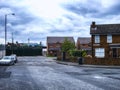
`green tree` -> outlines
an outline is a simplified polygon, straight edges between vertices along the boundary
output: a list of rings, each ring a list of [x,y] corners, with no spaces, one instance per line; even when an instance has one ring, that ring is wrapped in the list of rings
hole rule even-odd
[[[62,52],[69,52],[71,50],[75,49],[75,44],[70,41],[66,38],[65,39],[63,43],[62,42],[62,47],[61,48]]]
[[[69,51],[75,49],[75,44],[70,41],[66,38],[65,37],[64,43],[63,41],[61,49],[62,51],[62,60],[65,60],[66,58],[66,53],[71,54],[68,52],[71,52]]]

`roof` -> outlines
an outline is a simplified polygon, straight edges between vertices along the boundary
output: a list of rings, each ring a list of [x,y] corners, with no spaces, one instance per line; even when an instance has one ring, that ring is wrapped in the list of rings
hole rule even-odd
[[[120,34],[120,24],[104,24],[102,25],[95,25],[96,30],[92,30],[92,25],[91,27],[90,34]]]
[[[79,44],[87,44],[91,42],[91,38],[89,37],[79,37],[77,41],[81,43]]]
[[[74,38],[72,37],[47,37],[47,43],[63,43],[65,39],[66,38],[73,43],[75,43]]]

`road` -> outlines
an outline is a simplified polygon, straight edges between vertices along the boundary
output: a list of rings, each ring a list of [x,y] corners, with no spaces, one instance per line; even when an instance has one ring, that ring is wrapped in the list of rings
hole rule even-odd
[[[0,66],[0,90],[120,90],[120,69],[99,68],[83,67],[66,65],[58,64],[51,58],[47,58],[42,56],[38,56],[36,57],[18,57],[18,63],[12,66]]]

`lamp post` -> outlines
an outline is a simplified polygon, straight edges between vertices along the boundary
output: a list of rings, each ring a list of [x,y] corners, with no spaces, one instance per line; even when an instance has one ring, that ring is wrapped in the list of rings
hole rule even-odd
[[[10,15],[16,15],[13,13],[9,13],[11,14],[5,14],[5,56],[6,54],[6,47],[7,35],[7,16]]]
[[[14,42],[13,33],[12,31],[12,40],[11,49],[13,55],[13,46]]]

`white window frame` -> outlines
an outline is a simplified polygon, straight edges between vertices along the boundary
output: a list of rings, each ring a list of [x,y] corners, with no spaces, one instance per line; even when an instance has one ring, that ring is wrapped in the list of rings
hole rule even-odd
[[[95,43],[100,43],[100,35],[95,35]]]
[[[93,27],[95,28],[90,28],[93,30],[97,30],[97,27]]]
[[[100,58],[104,58],[105,56],[105,49],[103,48],[95,48],[95,57]]]
[[[112,35],[107,35],[107,43],[112,43]]]

